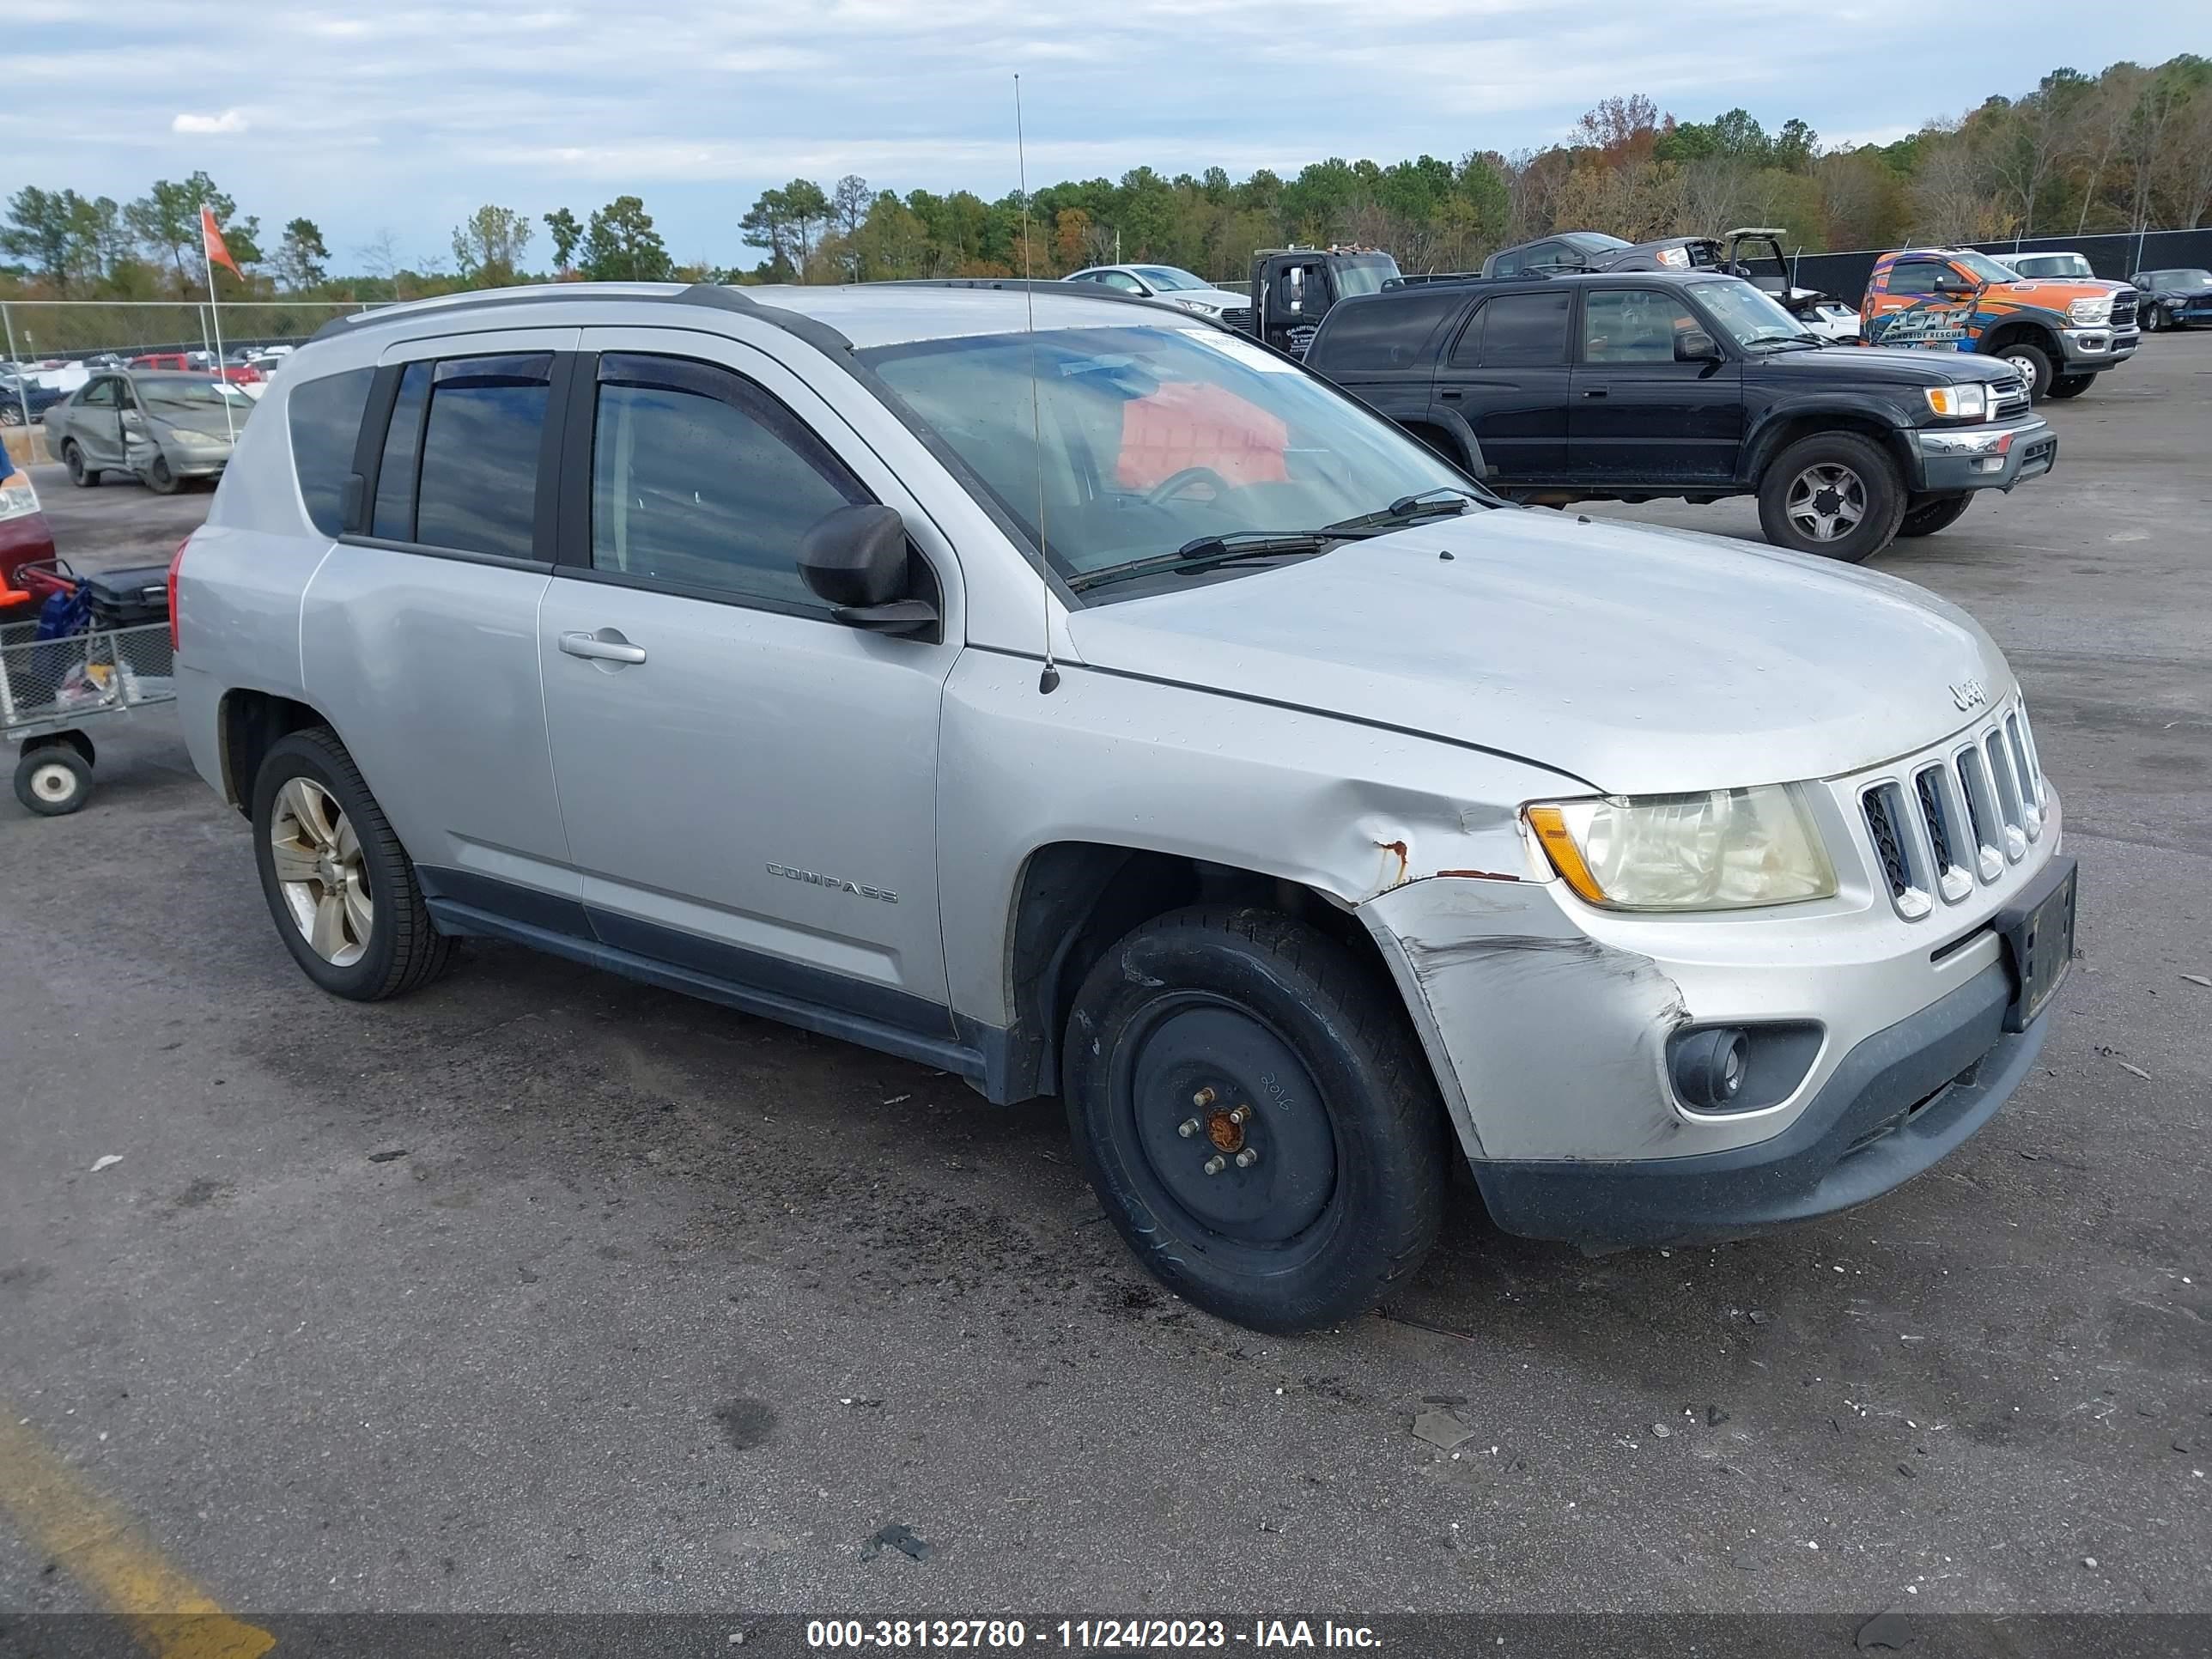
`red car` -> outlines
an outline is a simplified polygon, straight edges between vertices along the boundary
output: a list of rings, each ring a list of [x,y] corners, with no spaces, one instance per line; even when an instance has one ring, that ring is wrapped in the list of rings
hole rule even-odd
[[[0,623],[27,619],[36,607],[33,596],[16,586],[14,579],[20,566],[55,558],[56,552],[51,529],[40,507],[38,497],[29,477],[3,455],[0,455]]]
[[[143,355],[131,359],[129,366],[132,368],[216,374],[231,383],[242,386],[260,384],[267,379],[264,371],[252,365],[231,364],[216,368],[198,360],[204,354],[185,353],[156,353]]]

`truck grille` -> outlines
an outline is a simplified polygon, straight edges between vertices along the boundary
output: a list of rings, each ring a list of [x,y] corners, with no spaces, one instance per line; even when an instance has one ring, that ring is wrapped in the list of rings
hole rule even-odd
[[[2031,406],[2031,400],[2025,382],[2016,374],[1992,383],[1991,391],[1994,400],[1994,412],[1990,418],[2002,420],[2026,414]]]
[[[1975,732],[1954,739],[1940,752],[1916,758],[1897,776],[1867,785],[1861,790],[1860,806],[1879,866],[1897,912],[1909,921],[1923,919],[1942,904],[1960,904],[1979,885],[1993,884],[2040,838],[2048,793],[2024,705],[2017,701]]]
[[[2110,325],[2114,330],[2127,330],[2135,328],[2137,323],[2138,292],[2127,288],[2115,294]]]

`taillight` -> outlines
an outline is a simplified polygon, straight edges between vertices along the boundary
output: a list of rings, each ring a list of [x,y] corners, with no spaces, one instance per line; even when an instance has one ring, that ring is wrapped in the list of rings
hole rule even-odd
[[[169,632],[173,657],[180,650],[179,605],[179,582],[182,563],[190,543],[190,537],[179,544],[169,565],[167,576],[167,592],[169,617]]]

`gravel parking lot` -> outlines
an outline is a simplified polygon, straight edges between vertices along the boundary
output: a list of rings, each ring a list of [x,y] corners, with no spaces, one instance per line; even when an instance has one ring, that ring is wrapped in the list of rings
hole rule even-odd
[[[1468,1189],[1419,1282],[1380,1315],[1312,1340],[1255,1338],[1171,1301],[1129,1261],[1076,1174],[1056,1109],[990,1109],[951,1078],[494,944],[422,996],[366,1008],[321,997],[290,963],[261,903],[246,829],[191,773],[172,720],[151,717],[102,749],[93,803],[75,818],[40,821],[0,798],[0,1399],[209,1593],[237,1609],[1116,1613],[1633,1610],[2212,1612],[2212,1261],[2207,1183],[2212,967],[2212,336],[2162,336],[2078,401],[2046,406],[2063,442],[2057,471],[1877,562],[1971,608],[2020,672],[2082,867],[2081,955],[2037,1074],[1989,1128],[1930,1176],[1863,1211],[1757,1242],[1591,1258],[1497,1236]],[[64,556],[104,564],[164,561],[209,498],[70,486],[47,468],[35,476]],[[0,1529],[0,1607],[67,1610],[88,1602],[39,1541]],[[1649,520],[1755,536],[1752,507],[1615,509]],[[1440,1402],[1477,1429],[1455,1455],[1410,1432]],[[926,1561],[861,1547],[894,1521],[935,1547]]]

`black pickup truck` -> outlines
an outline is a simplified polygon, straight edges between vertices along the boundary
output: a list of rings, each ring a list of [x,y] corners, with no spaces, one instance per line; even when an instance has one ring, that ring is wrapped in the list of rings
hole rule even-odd
[[[1973,356],[1838,345],[1819,339],[1754,285],[1720,273],[1640,272],[1427,281],[1336,302],[1306,351],[1305,362],[1511,498],[1556,506],[1579,500],[1680,497],[1699,502],[1755,493],[1765,536],[1778,545],[1856,562],[1901,536],[1931,534],[1957,520],[1976,489],[2008,489],[2053,466],[2057,437],[2030,408],[2026,386],[2009,365]]]

